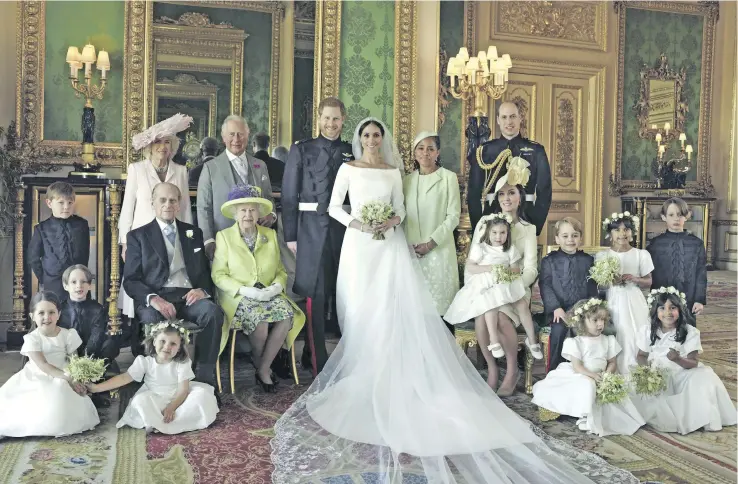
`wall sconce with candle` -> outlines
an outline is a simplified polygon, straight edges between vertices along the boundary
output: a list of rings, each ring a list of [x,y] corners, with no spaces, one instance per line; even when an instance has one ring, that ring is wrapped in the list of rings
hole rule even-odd
[[[656,124],[652,125],[651,129],[655,131],[656,157],[652,165],[653,174],[656,178],[658,187],[668,189],[683,189],[686,183],[686,173],[691,169],[691,156],[693,152],[693,148],[691,144],[686,144],[687,138],[685,133],[681,132],[678,137],[680,144],[680,149],[672,156],[666,154],[670,152],[670,146],[668,145],[669,133],[673,127],[668,122],[663,125],[664,135]]]
[[[70,67],[70,81],[76,97],[85,97],[81,126],[83,138],[82,143],[82,158],[83,164],[75,164],[75,169],[82,174],[96,173],[101,165],[94,163],[94,136],[95,118],[92,99],[102,100],[107,81],[107,73],[111,67],[108,52],[100,50],[96,57],[95,46],[88,44],[83,47],[81,54],[77,47],[71,46],[68,49],[66,60]],[[101,71],[100,85],[92,84],[92,64],[96,64],[97,70]],[[80,82],[79,71],[84,65],[84,81]]]

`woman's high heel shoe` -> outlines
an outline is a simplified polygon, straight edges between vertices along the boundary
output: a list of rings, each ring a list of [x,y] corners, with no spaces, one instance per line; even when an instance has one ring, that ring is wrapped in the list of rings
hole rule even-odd
[[[276,385],[272,383],[272,384],[267,383],[262,380],[258,373],[255,373],[255,377],[257,384],[259,384],[262,388],[264,392],[268,393],[272,393],[276,392]]]

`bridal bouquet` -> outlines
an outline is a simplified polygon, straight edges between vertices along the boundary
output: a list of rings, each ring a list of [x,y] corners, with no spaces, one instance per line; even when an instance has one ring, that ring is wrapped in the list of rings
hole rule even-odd
[[[490,274],[491,272],[492,277],[496,284],[508,284],[514,281],[520,277],[521,274],[512,272],[509,267],[500,264],[496,264],[491,267]]]
[[[625,378],[622,375],[606,372],[602,374],[602,379],[597,383],[596,390],[596,400],[597,404],[601,405],[613,403],[618,403],[627,397],[627,390]]]
[[[84,384],[98,381],[103,377],[106,367],[105,363],[103,359],[97,359],[86,356],[81,357],[75,355],[70,358],[70,361],[65,371],[71,376],[73,380]]]
[[[649,396],[654,396],[659,394],[666,390],[667,386],[667,369],[649,366],[637,366],[631,367],[630,379],[634,389],[637,394]]]
[[[590,269],[590,274],[589,278],[595,281],[600,286],[611,286],[620,274],[620,263],[618,259],[614,257],[606,257],[596,261]]]
[[[391,204],[383,201],[373,201],[362,205],[360,213],[362,223],[365,223],[374,226],[381,224],[385,222],[394,216],[394,210]],[[373,240],[384,240],[385,238],[383,233],[374,232]]]

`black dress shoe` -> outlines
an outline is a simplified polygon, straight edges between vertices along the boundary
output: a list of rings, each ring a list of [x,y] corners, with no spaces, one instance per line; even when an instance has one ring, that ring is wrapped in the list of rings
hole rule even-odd
[[[274,383],[270,384],[263,381],[259,375],[260,374],[256,373],[255,376],[256,381],[262,388],[264,392],[269,393],[275,393],[276,391],[276,386]]]
[[[292,378],[292,374],[290,352],[282,348],[277,355],[271,365],[271,369],[279,378],[284,379],[288,379]]]

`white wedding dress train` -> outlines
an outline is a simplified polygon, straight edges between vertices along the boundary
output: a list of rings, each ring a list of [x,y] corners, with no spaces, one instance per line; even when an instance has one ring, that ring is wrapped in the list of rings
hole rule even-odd
[[[337,288],[338,315],[344,334],[325,367],[307,391],[284,413],[275,426],[275,436],[272,441],[273,483],[367,482],[390,483],[418,482],[437,483],[547,483],[570,484],[595,482],[612,484],[639,482],[630,473],[614,468],[598,457],[550,438],[504,405],[458,347],[439,316],[414,255],[410,251],[401,227],[386,233],[386,240],[372,240],[372,235],[348,228],[343,242]],[[401,176],[398,170],[365,169],[344,164],[338,171],[329,214],[346,225],[359,216],[361,205],[373,199],[393,203],[396,215],[404,216]],[[351,215],[340,208],[348,191],[352,206]]]

